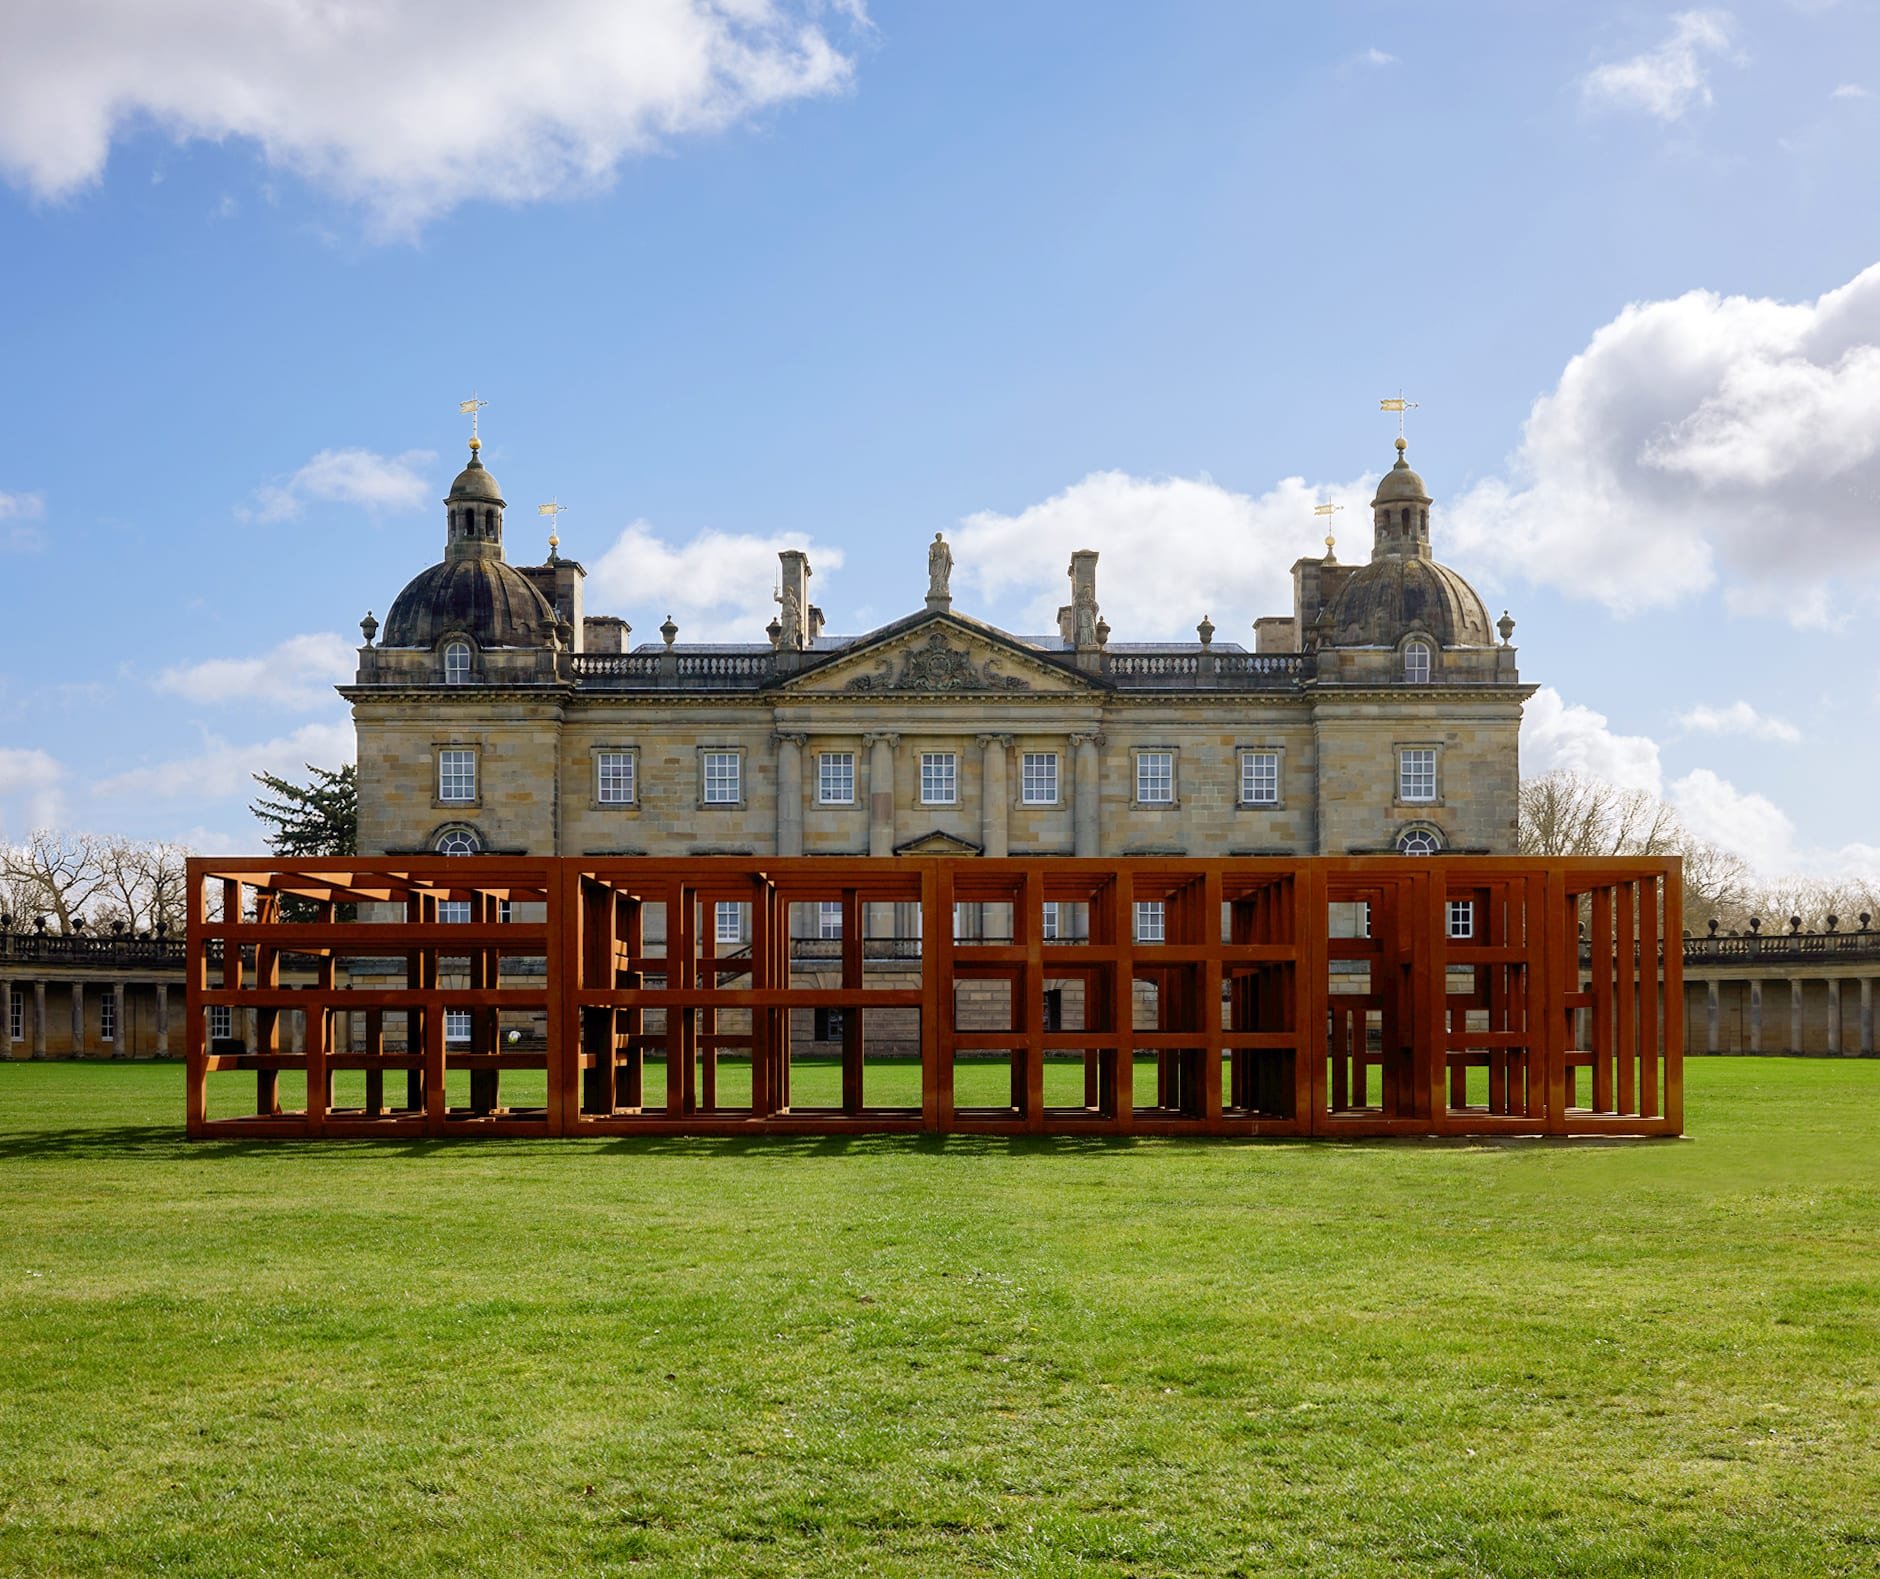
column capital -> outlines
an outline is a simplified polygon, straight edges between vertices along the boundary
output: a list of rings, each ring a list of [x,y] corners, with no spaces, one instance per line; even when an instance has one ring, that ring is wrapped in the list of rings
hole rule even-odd
[[[862,739],[864,744],[872,748],[877,745],[885,745],[892,748],[898,745],[901,737],[898,732],[872,732],[863,734]]]
[[[1098,731],[1072,732],[1068,737],[1069,741],[1073,746],[1078,747],[1088,744],[1099,748],[1107,742],[1107,736]]]
[[[1014,742],[1014,736],[1010,734],[996,734],[989,733],[976,735],[976,743],[984,750],[989,751],[996,747],[1009,750]]]
[[[772,734],[772,741],[779,746],[790,745],[800,749],[807,743],[808,737],[807,733],[798,732],[780,731]]]

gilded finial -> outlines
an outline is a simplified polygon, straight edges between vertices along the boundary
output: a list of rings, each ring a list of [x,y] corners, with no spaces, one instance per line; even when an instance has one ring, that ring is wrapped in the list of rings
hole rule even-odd
[[[480,399],[474,392],[471,398],[459,402],[459,413],[470,415],[472,419],[472,433],[468,443],[474,458],[481,448],[478,430],[478,412],[490,402]]]
[[[1419,403],[1406,400],[1401,390],[1398,396],[1380,400],[1380,411],[1396,413],[1398,420],[1398,435],[1397,446],[1400,456],[1406,447],[1404,432],[1405,412],[1410,409],[1417,409]]]
[[[1345,507],[1340,503],[1322,503],[1314,507],[1314,514],[1324,520],[1327,527],[1327,534],[1324,539],[1327,561],[1334,560],[1335,538],[1332,529],[1335,524],[1335,515]]]
[[[552,500],[537,506],[538,515],[547,517],[550,525],[548,540],[551,561],[557,558],[560,539],[557,533],[558,516],[568,508],[557,501]]]

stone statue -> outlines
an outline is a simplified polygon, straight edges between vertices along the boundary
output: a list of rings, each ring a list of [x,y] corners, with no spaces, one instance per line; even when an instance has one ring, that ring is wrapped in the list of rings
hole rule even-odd
[[[950,599],[949,583],[953,560],[950,549],[941,533],[936,532],[929,550],[929,572],[930,582],[927,596],[929,601]]]
[[[804,626],[803,613],[796,587],[786,583],[774,598],[781,606],[782,646],[788,650],[800,650],[804,644]]]

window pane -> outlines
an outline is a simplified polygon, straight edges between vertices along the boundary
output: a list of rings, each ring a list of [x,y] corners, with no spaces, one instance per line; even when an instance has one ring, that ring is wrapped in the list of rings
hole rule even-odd
[[[1173,754],[1169,752],[1142,752],[1137,754],[1137,799],[1139,803],[1164,804],[1173,802]]]
[[[1135,935],[1138,942],[1163,942],[1165,935],[1165,915],[1163,903],[1157,901],[1137,901],[1135,905]]]
[[[825,939],[840,939],[843,935],[843,907],[841,902],[826,902],[819,903],[818,918],[818,937]]]
[[[1058,799],[1058,757],[1056,753],[1025,753],[1022,758],[1021,773],[1021,801],[1026,804],[1055,804]]]
[[[625,804],[633,802],[635,795],[635,759],[632,753],[623,751],[604,751],[597,754],[597,800],[609,804]]]
[[[439,922],[446,924],[468,924],[471,920],[471,904],[467,901],[441,901],[438,908]]]
[[[472,1012],[467,1010],[446,1010],[444,1018],[445,1024],[445,1039],[447,1043],[465,1043],[471,1041],[472,1027]]]
[[[823,804],[852,804],[854,800],[854,754],[850,752],[823,753],[819,758],[818,801]]]
[[[1412,641],[1404,648],[1404,677],[1408,683],[1427,683],[1430,677],[1431,657],[1429,646],[1420,641]]]
[[[1407,802],[1433,802],[1436,798],[1435,750],[1430,748],[1404,749],[1400,758],[1400,798]]]
[[[719,901],[715,908],[715,940],[720,943],[736,943],[742,941],[743,933],[742,919],[743,906],[738,902]]]
[[[1274,752],[1247,752],[1240,755],[1241,775],[1240,797],[1242,804],[1276,804],[1278,800],[1278,754]]]
[[[476,795],[476,753],[472,750],[440,750],[439,757],[438,797],[440,801],[453,802],[475,801]]]
[[[470,648],[466,642],[452,642],[445,648],[444,659],[445,678],[447,683],[456,684],[467,683],[470,677]]]
[[[1054,940],[1060,937],[1060,910],[1057,902],[1046,902],[1043,906],[1042,939],[1047,940]]]
[[[1472,901],[1453,901],[1448,902],[1448,936],[1453,939],[1466,939],[1474,936],[1474,906]]]
[[[956,755],[950,752],[922,753],[921,762],[921,803],[930,805],[953,804],[956,800],[957,776]]]
[[[439,836],[436,847],[439,854],[451,856],[473,855],[478,852],[478,844],[474,835],[464,829],[452,829]]]
[[[709,804],[736,804],[740,798],[740,756],[733,752],[709,752],[704,755],[704,801]]]

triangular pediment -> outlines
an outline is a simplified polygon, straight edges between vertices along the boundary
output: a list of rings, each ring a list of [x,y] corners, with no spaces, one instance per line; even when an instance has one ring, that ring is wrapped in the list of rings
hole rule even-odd
[[[1067,666],[1054,662],[996,628],[949,614],[928,613],[888,626],[786,681],[782,689],[797,695],[1082,695],[1094,688],[1091,681]]]
[[[983,853],[982,847],[936,828],[924,835],[895,846],[893,852],[897,855],[977,856]]]

